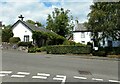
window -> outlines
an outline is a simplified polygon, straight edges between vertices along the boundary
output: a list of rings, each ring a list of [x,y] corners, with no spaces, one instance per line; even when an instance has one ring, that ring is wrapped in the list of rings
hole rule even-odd
[[[25,35],[24,38],[24,42],[29,42],[29,35]]]
[[[83,32],[81,32],[81,38],[85,38],[85,33]]]
[[[80,41],[83,43],[85,43],[85,41]]]

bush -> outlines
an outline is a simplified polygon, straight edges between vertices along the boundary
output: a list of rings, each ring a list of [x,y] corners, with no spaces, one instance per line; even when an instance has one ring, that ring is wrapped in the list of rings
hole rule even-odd
[[[97,51],[93,51],[92,54],[94,56],[101,56],[106,57],[107,55],[108,54],[104,51],[99,51],[101,50]]]
[[[56,54],[68,54],[66,53],[75,54],[90,54],[90,47],[88,46],[82,46],[68,45],[55,45],[53,46],[48,46],[46,49],[47,53]]]
[[[41,52],[41,48],[36,48],[36,52]]]
[[[94,51],[91,53],[95,56],[101,56],[114,55],[120,55],[120,47],[108,47],[102,48],[104,47],[99,47],[99,50],[98,51]]]
[[[63,45],[70,45],[70,41],[69,40],[65,40],[63,43]]]
[[[28,53],[35,53],[36,52],[36,48],[29,48],[28,51]]]
[[[20,38],[18,37],[11,37],[9,40],[10,43],[18,43],[20,40]]]
[[[39,52],[46,51],[46,47],[42,47],[40,48],[32,47],[34,48],[29,48],[28,51],[28,53],[32,53]]]
[[[30,47],[28,48],[33,47],[32,42],[20,42],[19,41],[18,46],[21,46]]]
[[[65,38],[55,33],[51,32],[46,32],[38,31],[34,31],[32,37],[35,41],[36,39],[36,43],[38,47],[49,45],[56,45],[63,44],[63,43],[65,39]]]
[[[86,46],[86,45],[79,43],[77,43],[73,41],[65,40],[63,43],[63,45],[71,45],[82,46]]]
[[[46,46],[42,47],[39,49],[42,51],[46,51]]]
[[[120,55],[120,47],[106,47],[105,49],[108,54],[111,55]]]

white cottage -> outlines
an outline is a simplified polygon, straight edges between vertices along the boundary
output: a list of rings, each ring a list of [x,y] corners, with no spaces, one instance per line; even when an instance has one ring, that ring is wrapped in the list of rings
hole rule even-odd
[[[73,41],[75,41],[77,43],[87,44],[87,43],[92,41],[91,38],[91,32],[87,30],[87,28],[81,23],[77,23],[77,25],[75,25],[73,32]]]
[[[45,32],[50,31],[44,28],[40,27],[39,28],[36,24],[36,26],[32,24],[28,23],[22,20],[24,19],[21,19],[21,20],[19,20],[15,23],[13,24],[12,29],[14,36],[12,37],[19,37],[21,41],[26,42],[33,41],[32,36],[32,31],[41,31]]]
[[[77,42],[78,43],[87,44],[89,42],[93,43],[93,46],[96,47],[99,45],[96,45],[95,41],[93,42],[94,37],[93,39],[92,34],[92,32],[86,28],[83,24],[84,23],[77,23],[74,28],[73,33],[73,41]],[[100,41],[99,44],[101,47],[106,47],[111,46],[112,47],[116,47],[120,46],[120,41],[116,40],[114,40],[111,38],[105,38],[105,39]],[[99,32],[99,38],[101,36],[101,32]]]

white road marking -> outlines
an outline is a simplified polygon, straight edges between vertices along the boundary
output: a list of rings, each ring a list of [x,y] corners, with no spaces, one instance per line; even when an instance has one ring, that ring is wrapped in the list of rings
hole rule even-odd
[[[103,81],[103,79],[93,78],[92,79],[92,80],[99,81]]]
[[[86,80],[88,78],[84,77],[74,76],[74,78],[78,79],[82,79]]]
[[[27,72],[17,72],[17,74],[25,75],[29,75],[31,73]]]
[[[63,82],[60,84],[65,84],[66,78],[66,76],[62,75],[55,75],[57,76],[52,79],[55,80],[61,80]]]
[[[37,75],[46,76],[50,76],[50,74],[42,73],[37,73]]]
[[[39,76],[32,76],[32,78],[37,79],[47,79],[47,77]]]
[[[120,81],[114,80],[109,80],[109,82],[116,82],[120,83]]]
[[[0,71],[0,73],[5,74],[9,74],[13,72],[11,71]]]
[[[11,75],[11,77],[13,77],[22,78],[26,76],[24,75]]]
[[[1,77],[5,76],[5,74],[0,74],[0,78]]]

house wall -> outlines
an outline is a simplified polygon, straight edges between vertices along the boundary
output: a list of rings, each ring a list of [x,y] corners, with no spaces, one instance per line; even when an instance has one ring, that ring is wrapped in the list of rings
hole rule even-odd
[[[14,36],[12,37],[18,37],[22,40],[20,41],[24,41],[24,35],[29,35],[29,41],[33,41],[32,37],[32,33],[31,30],[30,30],[27,28],[25,28],[27,27],[20,23],[13,28],[13,32]]]
[[[75,41],[77,43],[87,44],[87,42],[91,42],[91,32],[84,32],[85,34],[85,38],[81,38],[82,33],[80,32],[74,32],[73,35],[73,41]],[[85,41],[85,43],[82,42]]]

